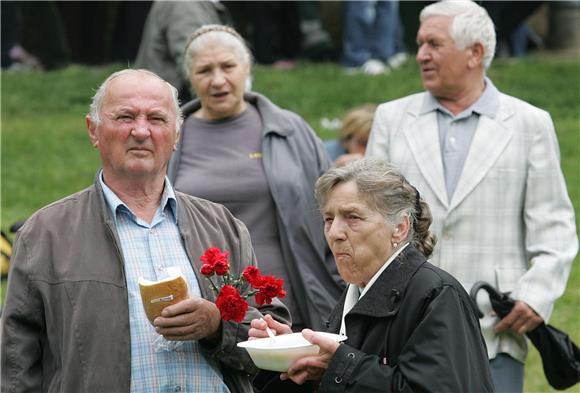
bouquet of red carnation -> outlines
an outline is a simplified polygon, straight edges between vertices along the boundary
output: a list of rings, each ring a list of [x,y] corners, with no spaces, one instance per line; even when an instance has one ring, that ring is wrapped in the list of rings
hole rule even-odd
[[[256,303],[260,306],[264,304],[271,304],[273,297],[283,298],[286,294],[283,288],[283,279],[272,276],[262,276],[259,269],[255,266],[247,266],[239,277],[234,277],[229,273],[228,252],[215,247],[212,247],[207,249],[200,259],[203,263],[201,272],[206,278],[217,295],[216,304],[223,320],[231,320],[239,323],[242,321],[248,308],[248,304],[245,299],[251,296],[255,296]],[[243,296],[240,292],[240,287],[244,286],[248,282],[253,289]],[[216,285],[211,277],[215,275],[222,277],[224,283],[220,286]]]

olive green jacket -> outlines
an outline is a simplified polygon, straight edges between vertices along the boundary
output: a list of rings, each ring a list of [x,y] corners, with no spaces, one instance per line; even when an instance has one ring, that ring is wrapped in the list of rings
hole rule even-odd
[[[128,298],[123,256],[114,222],[97,179],[93,186],[45,207],[29,218],[16,237],[9,275],[8,291],[2,316],[1,379],[2,392],[130,392],[131,365]],[[237,273],[256,261],[247,229],[222,206],[177,192],[177,223],[188,256],[197,275],[202,265],[199,256],[212,245],[230,251],[231,261],[241,261],[241,265],[232,265],[233,272]],[[204,346],[204,355],[218,359],[225,382],[233,393],[252,392],[249,376],[257,371],[245,350],[237,347],[237,342],[246,340],[250,320],[261,315],[255,308],[250,308],[242,324],[223,322],[220,342],[214,347]],[[260,312],[273,314],[276,319],[287,322],[289,318],[286,308],[275,299],[272,305],[261,308]],[[198,280],[204,298],[214,301],[215,297],[206,280]]]

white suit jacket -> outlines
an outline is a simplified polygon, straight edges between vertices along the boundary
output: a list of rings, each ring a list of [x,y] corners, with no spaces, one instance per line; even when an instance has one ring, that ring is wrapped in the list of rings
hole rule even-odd
[[[495,119],[481,114],[456,190],[449,202],[447,197],[439,138],[436,111],[420,114],[425,93],[420,93],[380,105],[377,110],[366,154],[383,158],[397,166],[430,205],[434,221],[431,229],[439,237],[431,262],[454,275],[468,292],[476,281],[483,280],[495,285],[501,292],[510,292],[513,298],[527,302],[547,323],[555,301],[563,293],[578,246],[573,209],[559,163],[559,148],[551,118],[548,113],[518,99],[500,93],[500,105]],[[513,334],[495,334],[492,330],[498,319],[492,315],[489,301],[482,291],[478,299],[479,306],[487,315],[480,321],[491,359],[501,352],[509,353],[514,358],[524,361],[526,354],[526,344],[524,339]]]

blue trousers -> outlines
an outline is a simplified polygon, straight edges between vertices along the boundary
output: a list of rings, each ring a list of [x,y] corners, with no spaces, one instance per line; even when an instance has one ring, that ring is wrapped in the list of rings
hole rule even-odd
[[[490,360],[491,375],[496,389],[496,393],[523,393],[524,368],[524,364],[516,360],[507,354],[503,353],[499,353],[494,359]]]
[[[343,6],[343,65],[347,67],[356,67],[360,66],[370,59],[376,59],[384,62],[398,51],[402,45],[402,26],[399,14],[399,1],[380,1],[366,0],[364,1],[344,1]]]

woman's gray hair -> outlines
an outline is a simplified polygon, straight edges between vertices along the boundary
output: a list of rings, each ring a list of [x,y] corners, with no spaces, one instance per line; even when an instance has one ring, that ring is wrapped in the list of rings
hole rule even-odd
[[[145,69],[123,69],[112,74],[100,85],[92,99],[90,106],[89,116],[92,122],[98,126],[101,122],[101,118],[100,114],[105,96],[109,85],[112,80],[120,76],[136,73],[144,73],[157,78],[166,84],[171,93],[173,107],[175,114],[176,132],[180,131],[183,121],[183,117],[178,98],[178,92],[176,88],[153,72]]]
[[[431,254],[436,242],[436,237],[429,230],[432,219],[430,208],[426,202],[420,198],[420,194],[405,178],[398,170],[381,159],[375,158],[365,158],[359,160],[355,160],[342,167],[333,167],[323,174],[317,181],[315,185],[315,196],[321,209],[326,205],[328,196],[332,189],[340,183],[354,182],[368,205],[381,213],[391,227],[396,227],[405,217],[409,217],[410,225],[407,240],[424,253],[427,258]]]
[[[252,55],[244,40],[233,28],[222,25],[212,24],[202,26],[190,35],[185,47],[184,54],[183,69],[188,78],[191,79],[191,72],[196,56],[205,48],[209,45],[217,43],[224,45],[232,49],[240,61],[251,69],[253,60]]]
[[[492,20],[485,9],[474,2],[469,0],[448,0],[434,3],[427,6],[422,10],[419,16],[421,22],[430,17],[435,16],[450,16],[454,18],[450,28],[450,35],[459,49],[462,50],[476,43],[481,43],[484,48],[483,64],[485,69],[489,68],[495,55],[496,41],[496,35],[494,25]]]

